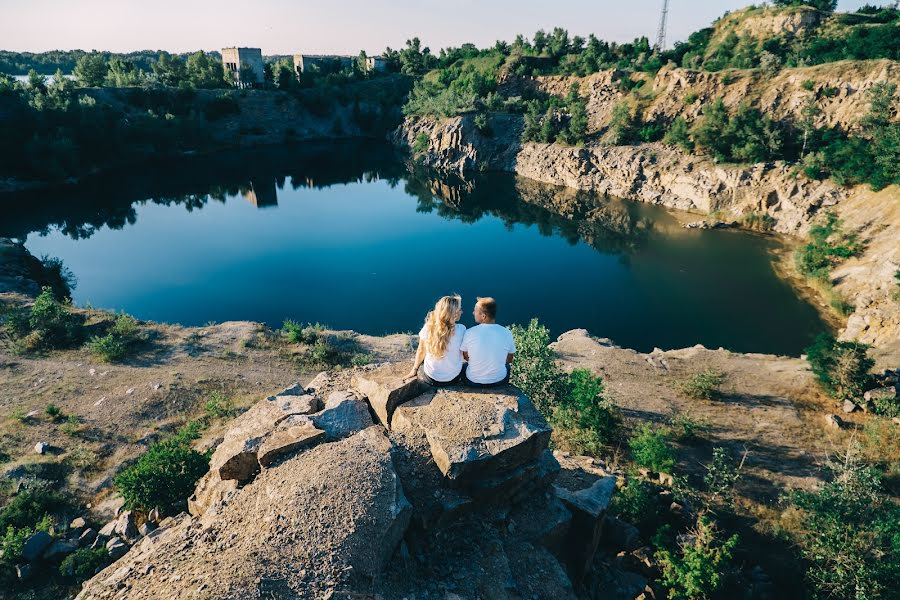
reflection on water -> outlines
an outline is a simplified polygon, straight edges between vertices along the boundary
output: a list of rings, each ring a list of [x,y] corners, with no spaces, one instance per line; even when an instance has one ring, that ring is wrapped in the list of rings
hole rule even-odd
[[[556,333],[579,326],[638,350],[694,345],[797,354],[824,325],[813,310],[772,273],[773,240],[736,232],[682,230],[670,213],[655,207],[546,185],[504,174],[482,174],[473,178],[445,177],[406,165],[381,143],[346,143],[234,153],[150,166],[139,173],[121,172],[72,189],[7,197],[0,235],[22,238],[33,253],[60,256],[79,278],[74,300],[130,312],[144,318],[198,325],[210,320],[249,319],[277,325],[286,317],[376,334],[416,328],[435,297],[451,291],[461,292],[469,304],[476,295],[493,295],[500,300],[502,322],[523,322],[536,315]]]

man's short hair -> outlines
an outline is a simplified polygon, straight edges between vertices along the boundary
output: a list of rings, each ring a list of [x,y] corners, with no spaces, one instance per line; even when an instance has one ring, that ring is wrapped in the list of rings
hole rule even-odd
[[[477,300],[476,305],[480,307],[483,314],[492,320],[496,319],[497,305],[495,299],[488,297],[478,297]]]

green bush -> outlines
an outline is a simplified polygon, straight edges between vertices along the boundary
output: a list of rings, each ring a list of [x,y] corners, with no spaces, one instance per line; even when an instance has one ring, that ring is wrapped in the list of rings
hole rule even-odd
[[[421,131],[416,137],[414,141],[413,148],[414,154],[419,155],[424,154],[429,149],[430,145],[430,140],[429,135]]]
[[[671,473],[676,463],[676,456],[669,443],[670,431],[663,427],[655,428],[645,423],[639,426],[635,434],[629,441],[633,460],[640,466],[656,472]]]
[[[557,433],[571,444],[576,452],[595,455],[599,453],[603,445],[610,442],[618,423],[618,419],[612,405],[604,396],[604,386],[601,378],[593,376],[588,369],[575,369],[569,376],[569,391],[561,400],[554,411],[551,420],[552,424],[557,427]]]
[[[669,425],[672,437],[676,441],[687,444],[698,440],[702,433],[708,429],[708,425],[704,422],[697,421],[686,415],[680,414],[676,414],[669,420]]]
[[[367,353],[354,353],[351,358],[350,362],[352,366],[357,367],[364,366],[370,364],[374,361],[374,355]]]
[[[567,379],[555,363],[553,351],[549,347],[550,339],[549,330],[536,319],[532,319],[526,328],[515,324],[511,328],[516,347],[515,359],[511,369],[511,382],[524,391],[539,410],[548,418],[552,417],[555,408],[567,391]]]
[[[794,508],[800,510],[801,522],[797,536],[802,555],[809,565],[806,575],[817,597],[862,599],[888,597],[896,591],[900,581],[900,507],[882,490],[880,476],[876,470],[859,462],[855,449],[850,449],[841,460],[828,464],[833,477],[817,491],[797,491],[790,495]]]
[[[662,571],[661,583],[668,589],[668,597],[672,600],[693,600],[710,598],[724,587],[727,580],[733,551],[738,543],[738,536],[734,535],[726,540],[722,541],[713,523],[708,517],[702,516],[698,519],[696,527],[677,550],[661,547],[657,549],[656,556]]]
[[[724,380],[724,375],[720,372],[712,369],[708,369],[693,375],[679,382],[679,387],[680,391],[690,398],[699,399],[717,399],[720,395],[719,387]]]
[[[228,418],[233,417],[236,413],[233,401],[223,393],[218,391],[211,392],[204,405],[204,410],[207,415],[212,418]]]
[[[695,148],[690,136],[690,129],[688,124],[684,117],[678,116],[673,121],[662,140],[667,144],[678,146],[687,151],[691,151]]]
[[[108,551],[104,548],[98,548],[94,549],[86,548],[80,548],[65,558],[61,563],[59,567],[59,573],[65,577],[73,577],[77,583],[85,581],[107,566],[110,562]]]
[[[105,336],[95,336],[90,339],[87,345],[90,352],[105,362],[119,362],[127,356],[136,343],[140,342],[140,336],[137,321],[132,317],[126,314],[118,315]]]
[[[5,317],[4,329],[13,340],[18,351],[27,352],[49,349],[70,347],[80,342],[83,336],[83,318],[79,315],[71,312],[67,306],[57,301],[50,287],[44,287],[29,310],[14,311]]]
[[[643,531],[651,531],[657,526],[660,519],[660,510],[657,495],[652,485],[635,477],[629,477],[625,486],[618,489],[612,499],[610,510],[617,516],[634,525]]]
[[[861,246],[855,235],[843,232],[840,220],[834,212],[830,211],[825,214],[824,219],[811,227],[809,232],[810,242],[799,249],[795,257],[796,263],[799,271],[806,276],[823,281],[827,281],[832,268],[845,259],[857,255],[861,250]]]
[[[702,116],[691,130],[691,139],[701,149],[713,155],[716,161],[725,162],[754,163],[765,162],[783,157],[783,147],[782,134],[778,126],[770,117],[747,105],[742,105],[733,115],[729,113],[721,98],[704,108]]]
[[[126,468],[115,477],[115,485],[129,509],[137,509],[145,512],[157,507],[166,515],[173,515],[186,509],[186,500],[193,492],[196,483],[208,470],[209,455],[200,453],[191,448],[191,441],[200,436],[197,427],[187,426],[178,433],[169,438],[153,444],[134,464]]]
[[[62,409],[58,407],[58,406],[51,402],[45,407],[45,412],[51,419],[55,421],[61,419],[63,415]]]
[[[874,360],[867,356],[868,346],[858,342],[836,341],[831,334],[823,333],[816,337],[812,345],[805,350],[808,362],[816,378],[831,396],[839,400],[851,400],[858,401],[862,396],[870,380],[869,370],[874,366]]]
[[[327,327],[319,323],[314,324],[310,323],[302,324],[296,321],[288,319],[284,321],[281,331],[282,336],[290,343],[295,343],[312,344],[316,343],[320,335]]]
[[[735,465],[726,449],[719,447],[713,449],[711,462],[705,466],[706,472],[704,479],[706,489],[715,501],[730,502],[733,497],[733,490],[735,485],[740,478],[740,467]]]

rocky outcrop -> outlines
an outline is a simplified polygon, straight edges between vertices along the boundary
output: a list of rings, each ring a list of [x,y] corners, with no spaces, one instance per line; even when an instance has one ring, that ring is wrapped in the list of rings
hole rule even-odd
[[[353,390],[334,389],[338,382],[322,376],[308,390],[299,385],[263,399],[232,423],[212,465],[190,500],[191,512],[133,532],[131,513],[123,512],[109,527],[109,533],[130,536],[133,546],[118,537],[98,538],[117,561],[88,581],[77,598],[235,598],[258,597],[303,598],[374,596],[388,600],[412,597],[572,598],[593,563],[615,478],[564,456],[566,476],[557,481],[561,463],[547,448],[552,430],[527,397],[513,385],[487,391],[458,388],[423,391],[402,379],[407,363],[356,370]],[[253,445],[257,464],[241,478],[222,479],[224,456],[250,455]],[[390,404],[394,413],[381,425],[373,425],[368,410],[377,413]],[[315,413],[286,415],[303,401],[308,409],[323,405]],[[367,403],[362,391],[373,394]]]

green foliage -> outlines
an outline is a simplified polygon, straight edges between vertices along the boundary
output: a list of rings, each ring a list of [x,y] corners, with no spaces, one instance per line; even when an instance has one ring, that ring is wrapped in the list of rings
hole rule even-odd
[[[732,502],[734,486],[740,478],[740,467],[736,466],[734,462],[726,449],[721,447],[717,447],[713,449],[711,462],[705,466],[706,472],[704,476],[704,482],[707,490],[714,500],[728,503]]]
[[[588,123],[586,108],[586,100],[580,96],[578,84],[572,84],[568,93],[564,99],[554,96],[544,99],[533,99],[526,104],[525,125],[521,140],[525,142],[533,141],[547,143],[557,142],[572,145],[582,144],[586,139]]]
[[[900,508],[882,489],[880,477],[876,470],[860,463],[855,448],[850,448],[840,461],[832,461],[829,465],[833,478],[816,491],[796,491],[790,497],[795,508],[801,511],[801,525],[796,535],[803,556],[809,565],[806,575],[817,597],[871,599],[888,596],[900,583]]]
[[[419,155],[423,154],[427,151],[430,146],[430,139],[427,133],[421,131],[416,137],[413,146],[413,150],[414,154]]]
[[[686,120],[682,116],[678,116],[672,122],[663,139],[666,144],[678,146],[685,150],[691,152],[694,148],[694,144],[690,136],[690,128]]]
[[[757,211],[753,211],[744,215],[741,220],[744,227],[761,231],[771,231],[776,223],[775,219],[766,213]]]
[[[126,314],[118,315],[105,336],[95,336],[90,339],[87,345],[89,351],[104,362],[117,362],[122,360],[128,355],[130,351],[141,339],[137,322],[134,318]]]
[[[281,331],[282,337],[289,343],[315,344],[319,339],[321,334],[325,331],[326,327],[319,323],[309,323],[303,324],[293,320],[288,319],[284,321]]]
[[[724,380],[724,375],[720,372],[713,369],[706,369],[679,382],[679,388],[682,393],[691,398],[698,399],[705,399],[709,400],[718,398],[720,395],[719,387]]]
[[[796,255],[796,263],[799,271],[806,276],[827,282],[831,269],[844,259],[857,255],[862,250],[855,234],[848,234],[843,231],[836,213],[830,211],[825,214],[824,222],[819,222],[812,226],[809,232],[810,242],[799,249]]]
[[[897,395],[883,394],[874,394],[872,402],[873,404],[873,412],[878,415],[891,419],[896,417],[900,417],[900,399]]]
[[[510,381],[525,392],[538,409],[547,417],[551,417],[560,400],[567,393],[567,379],[555,363],[553,351],[549,347],[550,339],[549,330],[533,318],[527,326],[513,325],[511,329],[514,338],[516,349],[515,359],[512,365]]]
[[[80,548],[73,553],[67,556],[61,563],[59,569],[60,574],[66,577],[73,577],[77,583],[85,581],[104,568],[110,563],[108,552],[105,548]]]
[[[374,361],[375,357],[371,354],[367,353],[356,353],[352,355],[350,362],[351,366],[357,367],[361,367],[370,364]]]
[[[782,7],[791,6],[810,6],[824,12],[833,12],[836,8],[838,3],[837,0],[773,0],[773,5]]]
[[[216,121],[231,115],[235,115],[240,113],[240,105],[230,93],[225,95],[216,97],[208,101],[203,107],[203,112],[208,121]]]
[[[656,492],[652,485],[636,477],[628,477],[625,485],[617,490],[612,499],[610,508],[612,513],[628,522],[633,524],[643,531],[648,531],[653,529],[657,526],[660,519],[660,509]]]
[[[805,350],[808,362],[816,378],[833,397],[839,400],[857,400],[861,398],[870,379],[869,371],[874,365],[874,360],[867,356],[868,346],[859,342],[845,341],[836,341],[833,336],[827,333],[823,333],[817,336],[813,344]]]
[[[147,512],[157,506],[164,515],[173,515],[186,509],[186,500],[192,493],[197,481],[208,469],[209,456],[198,452],[191,448],[191,441],[199,436],[196,426],[192,427],[188,426],[169,438],[151,445],[147,452],[139,458],[137,462],[121,471],[115,478],[115,486],[125,501],[125,505],[131,509],[136,509]]]
[[[61,431],[67,435],[73,436],[77,434],[80,430],[81,420],[77,415],[68,415],[64,424],[60,427]]]
[[[551,417],[552,424],[557,427],[558,433],[573,446],[576,452],[597,455],[604,444],[609,443],[619,421],[612,405],[605,397],[602,379],[592,375],[588,369],[575,369],[569,376],[568,393],[560,399]]]
[[[708,428],[708,424],[694,419],[687,415],[681,414],[674,414],[669,421],[669,426],[672,437],[675,441],[687,444],[697,441],[700,437]]]
[[[63,415],[62,410],[58,406],[51,402],[45,407],[45,412],[51,419],[55,421],[61,419]]]
[[[702,516],[698,519],[696,527],[678,549],[673,551],[665,547],[658,548],[656,553],[662,572],[661,582],[669,591],[668,597],[673,600],[693,600],[712,598],[717,591],[722,589],[727,579],[733,552],[739,540],[735,534],[726,540],[722,541],[714,524],[708,517]]]
[[[670,431],[665,427],[654,427],[644,422],[637,428],[635,433],[629,441],[633,459],[635,463],[652,471],[659,472],[671,473],[676,464],[676,458],[675,453],[669,443]]]
[[[712,154],[716,161],[753,163],[764,162],[782,157],[783,151],[782,135],[777,125],[770,117],[747,105],[743,105],[732,115],[728,112],[721,98],[704,108],[702,116],[692,129],[691,136],[694,143],[702,150]]]
[[[75,64],[73,73],[78,84],[83,87],[99,87],[103,85],[106,79],[108,68],[107,59],[101,53],[90,53],[79,57]]]
[[[10,527],[18,530],[26,529],[32,532],[38,529],[47,530],[52,523],[52,516],[70,510],[73,506],[72,500],[68,496],[50,489],[46,485],[38,484],[32,484],[19,491],[7,505],[0,510],[0,531],[7,531]]]
[[[69,347],[80,341],[83,335],[83,318],[69,310],[67,306],[57,301],[51,288],[44,287],[29,310],[17,310],[4,317],[4,329],[13,341],[17,350],[23,352]]]
[[[207,416],[211,418],[228,418],[233,417],[236,413],[232,399],[221,392],[217,391],[212,391],[204,404],[204,410]]]
[[[632,113],[632,108],[628,103],[623,101],[615,105],[613,109],[609,126],[609,134],[610,142],[614,145],[623,145],[633,142],[635,138],[637,125],[636,119]]]

